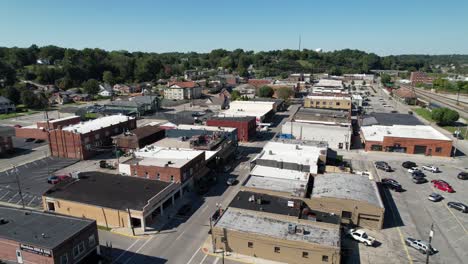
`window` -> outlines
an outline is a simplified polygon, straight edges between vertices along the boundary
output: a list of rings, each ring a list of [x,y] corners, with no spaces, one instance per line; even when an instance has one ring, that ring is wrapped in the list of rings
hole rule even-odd
[[[89,137],[85,137],[84,139],[84,143],[88,143],[89,141]]]
[[[276,253],[280,253],[280,247],[274,247],[274,252]]]
[[[248,248],[253,248],[253,242],[248,242]]]
[[[442,152],[442,147],[436,147],[435,152],[438,153]]]
[[[119,133],[119,128],[117,127],[114,128],[114,133]]]
[[[352,218],[352,213],[348,211],[342,211],[342,218],[349,218],[347,219]]]
[[[336,102],[336,106],[340,106],[340,102]]]
[[[322,262],[328,262],[328,256],[324,255],[322,257]]]
[[[190,168],[190,175],[194,174],[193,173],[193,168]]]
[[[105,135],[106,137],[110,135],[110,133],[107,129],[105,132]]]
[[[82,254],[85,250],[85,246],[83,241],[80,242],[80,243],[73,247],[73,254],[74,258],[76,258]]]
[[[302,257],[304,258],[308,258],[309,255],[308,252],[302,252]]]
[[[331,101],[330,100],[329,105],[333,105],[333,102]]]
[[[95,139],[98,140],[100,139],[100,134],[95,134]]]
[[[187,175],[187,173],[185,172],[183,172],[183,180],[185,180]]]
[[[174,176],[172,174],[170,177],[170,181],[173,182],[174,182]]]
[[[60,264],[67,264],[68,262],[68,256],[66,253],[60,257]]]
[[[321,103],[324,105],[326,105],[326,102],[324,101]]]
[[[94,246],[96,242],[95,240],[95,236],[94,234],[90,236],[89,236],[88,240],[88,244],[91,246]]]

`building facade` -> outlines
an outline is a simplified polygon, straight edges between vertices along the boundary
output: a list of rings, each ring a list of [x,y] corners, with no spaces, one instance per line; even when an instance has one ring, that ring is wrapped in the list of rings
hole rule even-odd
[[[141,127],[137,128],[128,132],[125,132],[117,136],[113,137],[114,144],[120,149],[126,152],[139,149],[144,147],[161,139],[165,137],[165,130],[157,126],[148,125]]]
[[[0,221],[0,259],[5,261],[17,263],[45,263],[50,264],[54,263],[58,264],[69,263],[91,263],[97,260],[97,256],[99,253],[99,241],[96,222],[91,220],[51,214],[34,211],[27,211],[19,209],[7,207],[0,207],[0,214],[2,217]]]
[[[206,126],[223,127],[232,127],[237,128],[237,137],[239,141],[246,142],[255,138],[256,132],[256,122],[255,117],[213,117],[206,121]]]
[[[12,138],[9,136],[0,136],[0,155],[4,155],[9,154],[14,151],[14,147],[12,142]]]
[[[48,140],[48,136],[47,131],[57,129],[60,127],[64,127],[80,123],[81,120],[79,116],[70,116],[63,118],[58,119],[54,119],[47,121],[40,121],[36,123],[36,125],[27,126],[18,128],[19,127],[15,128],[15,136],[19,138],[31,138]]]
[[[415,86],[418,84],[432,84],[433,80],[432,78],[428,76],[425,72],[411,72],[410,79],[411,85]]]
[[[315,96],[309,96],[304,99],[304,107],[307,108],[318,108],[331,109],[346,110],[350,111],[352,107],[351,100],[352,99],[348,96],[321,96],[317,95],[317,96],[313,95]]]
[[[191,81],[187,82],[176,82],[170,83],[168,84],[166,89],[164,89],[164,98],[170,100],[184,100],[197,99],[201,97],[202,92],[202,88],[198,83]]]

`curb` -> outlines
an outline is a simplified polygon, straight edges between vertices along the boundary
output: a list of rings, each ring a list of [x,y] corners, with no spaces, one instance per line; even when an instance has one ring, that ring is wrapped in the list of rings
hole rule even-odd
[[[238,262],[249,264],[254,264],[254,262],[249,262],[245,260],[241,259],[233,258],[235,257],[227,256],[225,254],[224,258],[230,260],[232,260]],[[201,248],[202,253],[206,255],[213,256],[219,258],[221,257],[220,254],[211,253],[207,248]]]

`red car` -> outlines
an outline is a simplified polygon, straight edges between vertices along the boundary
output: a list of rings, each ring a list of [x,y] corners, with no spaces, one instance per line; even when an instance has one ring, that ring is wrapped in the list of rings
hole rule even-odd
[[[68,179],[66,178],[70,178],[70,176],[68,175],[53,175],[55,176],[50,176],[47,178],[47,182],[51,184],[56,184],[63,180]]]
[[[436,188],[443,191],[451,193],[455,192],[454,191],[454,189],[446,182],[442,180],[432,180],[431,183],[433,183],[434,188]]]
[[[22,128],[22,126],[18,124],[14,125],[15,128]]]

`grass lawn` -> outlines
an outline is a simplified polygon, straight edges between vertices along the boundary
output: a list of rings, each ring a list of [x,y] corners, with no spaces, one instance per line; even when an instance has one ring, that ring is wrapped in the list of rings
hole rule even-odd
[[[0,120],[2,120],[16,117],[38,113],[38,111],[30,110],[29,110],[25,112],[12,113],[4,114],[0,114]]]
[[[439,126],[453,134],[455,131],[460,130],[461,132],[460,134],[463,136],[467,134],[468,127],[466,124],[458,123],[458,125],[453,125],[443,126]],[[413,109],[413,111],[423,118],[430,122],[436,122],[432,119],[431,115],[431,111],[425,108],[417,108]]]

